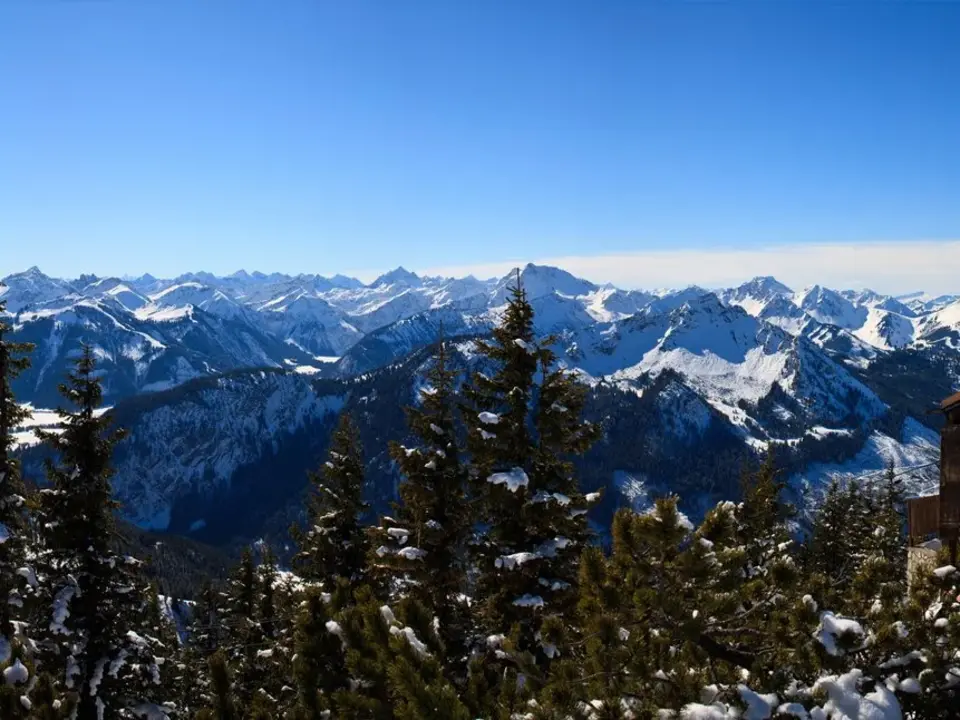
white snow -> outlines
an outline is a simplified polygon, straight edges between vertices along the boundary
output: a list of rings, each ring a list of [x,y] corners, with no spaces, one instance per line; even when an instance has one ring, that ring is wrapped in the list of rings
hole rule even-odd
[[[69,604],[74,597],[80,593],[79,588],[73,584],[62,587],[54,599],[52,617],[50,625],[50,630],[55,634],[69,635],[71,631],[64,626],[64,624],[70,615]]]
[[[513,605],[521,607],[541,608],[545,605],[542,597],[529,594],[524,594],[524,595],[514,600]]]
[[[390,628],[390,633],[394,635],[402,635],[407,641],[410,646],[420,658],[425,658],[430,656],[428,648],[416,635],[415,631],[409,627],[405,627],[401,628],[394,626]]]
[[[495,566],[502,569],[511,570],[519,567],[525,563],[540,558],[540,554],[529,552],[520,552],[498,557],[495,562]]]
[[[861,670],[855,669],[843,675],[823,677],[814,685],[814,691],[825,691],[830,699],[823,707],[825,718],[849,718],[859,720],[902,720],[902,713],[899,703],[894,695],[881,684],[877,684],[873,691],[864,696],[860,694],[859,685],[863,675]]]
[[[339,637],[343,640],[344,638],[344,634],[342,628],[339,623],[333,620],[328,620],[325,625],[327,631]]]
[[[395,527],[391,527],[386,530],[388,535],[398,540],[401,545],[406,543],[411,531],[404,528]]]
[[[551,502],[555,502],[562,506],[568,506],[571,502],[570,497],[561,493],[552,493],[540,491],[529,501],[534,504],[539,504]]]
[[[762,695],[753,691],[746,686],[742,684],[738,686],[738,692],[740,697],[747,706],[746,712],[743,716],[744,720],[766,720],[772,716],[777,710],[779,700],[777,694],[766,694]]]
[[[22,664],[18,657],[11,666],[6,668],[3,672],[5,683],[9,685],[25,684],[29,678],[29,672],[26,667]]]
[[[514,339],[515,346],[516,345],[527,352],[527,353],[534,354],[536,353],[536,347],[532,344],[520,338]]]
[[[933,574],[938,578],[943,579],[952,574],[957,572],[957,567],[950,565],[946,565],[933,570]]]
[[[421,560],[427,555],[427,551],[414,547],[406,547],[396,552],[396,555],[407,560]]]
[[[814,636],[824,647],[830,655],[841,656],[848,651],[841,647],[838,641],[842,638],[854,641],[851,645],[848,641],[848,647],[860,649],[865,641],[865,633],[862,627],[856,620],[840,617],[829,611],[824,611],[820,617],[820,626]]]
[[[478,414],[478,418],[482,424],[495,425],[499,423],[500,419],[499,415],[491,412],[482,412]]]
[[[380,606],[380,614],[384,621],[388,625],[393,625],[397,624],[397,620],[391,608],[387,605]]]
[[[530,480],[522,468],[513,468],[511,471],[495,473],[488,477],[487,481],[492,484],[497,485],[504,485],[512,492],[517,492],[519,488],[528,486]]]

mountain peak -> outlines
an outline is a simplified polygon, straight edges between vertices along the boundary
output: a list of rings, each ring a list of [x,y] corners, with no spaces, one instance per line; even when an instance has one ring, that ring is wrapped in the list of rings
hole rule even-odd
[[[383,285],[402,284],[411,285],[418,284],[420,279],[418,275],[405,269],[404,267],[400,266],[395,269],[381,275],[370,284],[370,287],[375,287]]]
[[[756,276],[744,285],[752,286],[765,291],[769,293],[787,295],[793,294],[793,290],[772,276]]]

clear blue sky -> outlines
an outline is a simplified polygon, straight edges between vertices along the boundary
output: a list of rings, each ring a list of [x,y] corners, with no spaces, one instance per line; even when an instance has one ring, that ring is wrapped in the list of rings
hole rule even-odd
[[[960,238],[960,2],[681,2],[522,0],[449,1],[195,0],[0,0],[0,275],[35,264],[55,275],[251,269],[316,272],[489,263],[507,259],[704,247],[755,248],[766,244]]]

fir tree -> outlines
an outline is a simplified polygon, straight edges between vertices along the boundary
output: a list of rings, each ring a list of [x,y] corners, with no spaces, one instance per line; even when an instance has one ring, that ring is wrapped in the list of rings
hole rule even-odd
[[[481,636],[503,638],[502,647],[484,647],[486,668],[473,667],[473,711],[490,711],[493,694],[487,683],[500,682],[499,693],[492,702],[502,711],[520,706],[526,693],[545,680],[544,673],[551,660],[563,651],[564,614],[575,606],[578,558],[587,537],[586,521],[587,499],[581,493],[569,459],[585,451],[595,438],[595,430],[579,418],[585,401],[582,389],[564,372],[555,368],[554,354],[534,341],[533,311],[518,280],[500,324],[494,329],[492,342],[478,342],[478,351],[494,369],[492,376],[477,371],[465,391],[468,402],[464,410],[472,459],[471,478],[480,513],[489,528],[474,548],[478,569],[475,601],[480,609],[479,627]],[[534,385],[538,369],[542,372],[539,393]]]
[[[208,579],[200,590],[190,616],[187,629],[187,641],[180,654],[175,673],[180,679],[177,695],[179,707],[188,714],[200,708],[212,706],[213,700],[210,685],[211,677],[209,659],[228,639],[225,607],[226,595]]]
[[[348,686],[341,641],[331,629],[337,627],[331,616],[331,596],[311,587],[307,592],[298,616],[294,639],[295,657],[293,664],[293,673],[298,696],[291,714],[294,720],[320,720],[328,718],[332,708],[334,694]]]
[[[208,659],[209,683],[211,690],[211,707],[206,708],[197,713],[196,720],[241,720],[242,715],[238,710],[233,694],[233,681],[226,655],[221,651],[217,651]]]
[[[449,654],[455,660],[464,654],[466,609],[463,599],[466,588],[467,544],[471,531],[471,515],[466,494],[466,471],[460,460],[455,421],[455,391],[456,373],[448,368],[447,351],[442,341],[438,347],[436,361],[426,376],[419,407],[407,408],[408,425],[418,443],[412,449],[392,442],[390,453],[404,478],[399,488],[400,502],[396,505],[395,518],[385,518],[373,536],[376,547],[371,560],[376,575],[387,580],[391,597],[411,596],[418,600],[438,619],[441,635]]]
[[[33,350],[33,345],[11,342],[6,338],[12,327],[6,322],[4,304],[0,302],[0,670],[15,659],[13,655],[22,638],[21,629],[29,611],[25,606],[35,589],[36,581],[34,571],[26,565],[26,550],[30,529],[24,486],[21,476],[19,463],[13,456],[14,443],[13,432],[30,414],[26,409],[17,404],[12,389],[12,381],[29,366],[28,353]]]
[[[443,645],[437,632],[436,618],[418,601],[411,597],[401,599],[394,609],[377,601],[368,587],[357,590],[355,601],[338,616],[338,623],[333,628],[344,644],[347,667],[353,689],[336,691],[334,699],[336,709],[332,716],[346,720],[376,720],[383,719],[414,720],[428,717],[440,720],[467,720],[471,717],[453,685],[445,678],[438,657]]]
[[[86,345],[61,391],[76,410],[58,409],[62,430],[40,434],[59,457],[59,463],[47,460],[47,473],[51,487],[40,496],[41,546],[37,564],[45,580],[43,587],[45,606],[34,622],[43,671],[51,673],[56,692],[76,704],[76,720],[96,720],[120,717],[126,708],[154,698],[160,686],[159,663],[154,652],[164,653],[158,642],[149,637],[143,623],[148,602],[139,569],[140,561],[114,553],[114,502],[111,498],[111,458],[114,446],[124,433],[109,428],[112,420],[98,412],[102,393],[91,348]]]
[[[306,531],[296,527],[291,530],[300,549],[294,558],[294,565],[299,574],[307,580],[321,582],[332,588],[339,576],[356,582],[365,576],[368,542],[365,528],[361,525],[361,517],[368,507],[363,501],[364,469],[358,432],[349,414],[344,412],[332,436],[327,460],[319,472],[309,474],[314,491],[309,503]]]
[[[232,680],[232,696],[240,709],[249,707],[256,690],[257,675],[255,666],[257,651],[264,648],[260,641],[257,623],[257,613],[259,597],[258,579],[252,553],[248,546],[242,549],[240,561],[228,580],[224,595],[224,654]],[[211,663],[211,681],[214,677],[215,665]],[[215,699],[220,690],[215,689]]]
[[[814,518],[810,539],[805,548],[805,570],[809,578],[811,594],[820,605],[842,610],[851,598],[850,589],[860,569],[870,553],[869,538],[874,529],[873,521],[875,512],[874,499],[855,479],[843,487],[835,481],[831,484]]]

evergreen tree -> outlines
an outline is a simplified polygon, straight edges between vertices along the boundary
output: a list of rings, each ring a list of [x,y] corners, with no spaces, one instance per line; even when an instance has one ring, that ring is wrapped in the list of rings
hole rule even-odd
[[[225,652],[217,651],[208,659],[209,685],[211,689],[211,706],[198,712],[195,720],[241,720],[243,716],[238,710],[233,694],[233,681]]]
[[[336,692],[347,688],[347,679],[341,641],[331,629],[337,627],[331,613],[331,597],[314,588],[308,588],[298,616],[294,639],[295,657],[293,668],[297,697],[291,715],[294,720],[321,720],[328,717],[333,707],[333,697]]]
[[[368,541],[365,528],[361,525],[361,517],[368,507],[363,501],[364,469],[358,432],[349,414],[343,413],[332,436],[327,460],[319,472],[309,474],[314,491],[309,503],[307,530],[294,527],[291,531],[300,549],[294,558],[294,565],[299,574],[307,580],[321,582],[332,588],[339,576],[354,581],[362,580],[365,576]]]
[[[116,719],[127,708],[155,698],[160,685],[160,662],[155,653],[164,653],[158,641],[151,639],[143,623],[149,603],[137,560],[114,553],[114,502],[111,498],[111,454],[123,432],[109,429],[110,419],[98,412],[102,394],[92,350],[85,345],[67,384],[60,387],[63,395],[76,409],[58,409],[62,431],[40,434],[59,457],[59,463],[47,460],[47,473],[51,487],[41,492],[39,508],[42,547],[37,564],[43,579],[43,605],[34,621],[42,669],[50,673],[56,693],[76,704],[76,720]]]
[[[184,703],[185,707],[205,707],[208,713],[235,706],[246,720],[273,716],[279,706],[293,701],[285,694],[292,693],[290,664],[292,655],[287,617],[292,611],[293,597],[281,581],[272,551],[261,543],[257,543],[263,550],[261,563],[256,566],[252,550],[246,546],[242,551],[240,561],[229,577],[223,593],[207,587],[199,600],[196,634],[186,654],[194,669],[194,674],[202,679],[194,682]],[[229,675],[229,704],[226,699],[224,671]],[[200,674],[204,663],[210,668],[205,677]]]
[[[228,639],[229,635],[226,624],[226,595],[209,580],[200,589],[189,619],[186,644],[181,651],[175,674],[181,679],[176,696],[179,700],[178,705],[188,715],[200,708],[211,707],[214,701],[210,685],[211,676],[209,659]]]
[[[224,641],[222,647],[231,678],[232,691],[231,696],[240,709],[249,708],[256,691],[257,675],[255,666],[257,651],[265,648],[260,642],[257,619],[259,596],[258,579],[250,547],[243,547],[240,561],[228,580],[225,591],[223,620],[224,626]],[[211,681],[220,672],[217,661],[211,664]],[[218,698],[222,689],[222,679],[220,677],[221,691],[215,688],[214,698]]]
[[[805,548],[804,564],[810,585],[810,593],[821,606],[843,610],[852,597],[850,590],[856,576],[869,554],[869,537],[874,530],[875,501],[869,492],[865,492],[859,482],[852,480],[844,487],[835,481],[830,486],[814,518],[810,539]]]
[[[390,597],[415,597],[438,619],[447,654],[456,662],[463,656],[467,607],[463,600],[466,588],[467,544],[471,531],[471,516],[466,493],[466,473],[460,459],[455,421],[456,373],[448,368],[447,351],[442,341],[438,347],[436,362],[425,377],[426,383],[420,390],[421,405],[407,409],[408,425],[418,444],[412,449],[393,442],[389,451],[405,480],[399,486],[400,499],[394,517],[385,518],[373,535],[375,549],[371,557],[375,575],[386,580]]]
[[[17,646],[21,645],[23,624],[29,611],[25,606],[35,590],[36,576],[26,561],[26,550],[31,530],[19,462],[12,455],[14,447],[13,431],[29,416],[29,412],[17,404],[12,389],[12,381],[29,366],[28,353],[33,350],[33,345],[11,342],[6,338],[12,327],[5,321],[5,305],[0,302],[0,672],[15,659]]]
[[[595,437],[595,430],[580,419],[584,401],[583,391],[567,374],[555,368],[555,356],[534,341],[533,310],[518,279],[500,324],[493,331],[492,342],[478,341],[478,352],[494,370],[492,376],[477,371],[465,391],[467,402],[463,415],[468,424],[468,445],[472,455],[471,479],[480,515],[489,528],[473,549],[478,567],[475,602],[479,608],[479,636],[505,639],[498,647],[485,643],[483,659],[474,663],[471,695],[475,712],[504,712],[522,706],[529,691],[545,681],[544,672],[553,658],[563,653],[564,615],[575,605],[578,558],[587,537],[586,521],[587,499],[581,494],[569,459],[587,449]],[[534,386],[538,369],[542,372],[539,390]],[[491,692],[490,683],[500,684],[497,693]]]
[[[416,599],[407,597],[398,601],[395,612],[388,604],[381,605],[366,586],[357,591],[355,601],[340,614],[334,630],[341,639],[345,648],[347,669],[352,687],[335,693],[334,700],[336,709],[332,716],[346,720],[415,720],[428,717],[440,720],[467,720],[471,717],[453,685],[445,678],[437,654],[442,648],[435,617]]]

